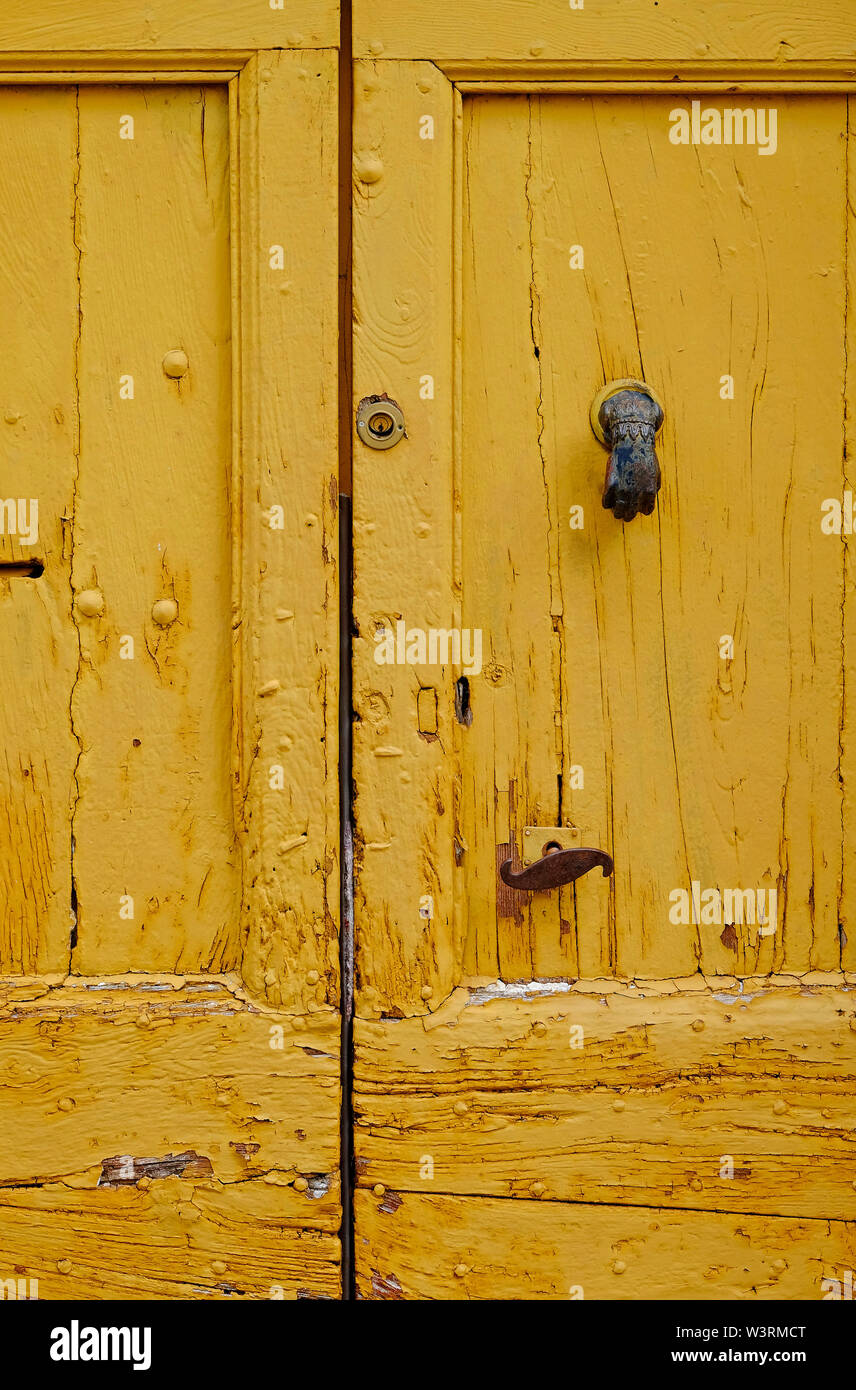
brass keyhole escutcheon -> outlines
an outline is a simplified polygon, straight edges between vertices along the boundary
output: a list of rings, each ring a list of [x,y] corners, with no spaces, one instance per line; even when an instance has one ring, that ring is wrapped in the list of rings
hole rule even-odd
[[[405,434],[405,425],[403,412],[397,402],[382,394],[363,398],[360,402],[356,418],[357,433],[362,442],[372,448],[383,450],[393,447]]]

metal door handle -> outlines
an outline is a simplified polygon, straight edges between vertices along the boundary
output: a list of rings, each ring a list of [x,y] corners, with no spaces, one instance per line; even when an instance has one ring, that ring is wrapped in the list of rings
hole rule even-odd
[[[614,866],[611,856],[603,850],[581,847],[563,848],[546,844],[542,858],[518,871],[512,869],[512,859],[507,859],[500,866],[499,871],[502,881],[509,887],[524,891],[536,891],[554,888],[574,881],[598,865],[602,866],[604,877],[612,874]]]
[[[661,472],[654,445],[656,435],[664,421],[664,410],[651,389],[644,383],[629,379],[609,383],[596,397],[591,409],[592,428],[602,444],[610,450],[602,499],[604,508],[611,509],[618,520],[630,521],[640,512],[647,516],[653,511],[661,482]]]

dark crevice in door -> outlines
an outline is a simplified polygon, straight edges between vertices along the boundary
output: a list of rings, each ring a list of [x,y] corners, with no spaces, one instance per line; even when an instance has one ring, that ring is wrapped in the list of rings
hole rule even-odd
[[[353,872],[352,697],[352,509],[351,505],[352,411],[352,371],[351,344],[352,322],[352,228],[351,205],[352,171],[352,25],[350,0],[342,0],[340,10],[339,89],[339,430],[339,571],[340,593],[339,626],[339,754],[341,926],[340,966],[341,984],[341,1115],[340,1134],[342,1299],[355,1300],[353,1192],[355,1184],[353,1128],[353,1022],[354,954]]]
[[[354,1299],[353,1236],[353,1193],[355,1181],[352,1102],[354,945],[352,733],[353,712],[352,707],[351,637],[352,587],[352,521],[350,496],[339,495],[340,634],[339,750],[341,927],[340,948],[342,1038],[341,1043],[341,1159],[342,1224],[341,1229],[343,1299]]]

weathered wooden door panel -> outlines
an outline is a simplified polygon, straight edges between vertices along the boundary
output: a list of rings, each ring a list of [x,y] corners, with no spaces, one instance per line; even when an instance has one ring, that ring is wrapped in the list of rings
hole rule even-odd
[[[435,28],[425,6],[401,15],[365,0],[355,14],[355,400],[385,391],[404,407],[408,437],[388,453],[355,445],[357,1015],[355,1073],[358,1285],[364,1297],[815,1297],[852,1262],[853,1078],[851,776],[853,578],[846,534],[821,524],[847,498],[852,382],[851,133],[845,41],[853,16],[836,4],[823,37],[793,0],[776,17],[802,69],[783,85],[763,25],[749,32],[710,15],[704,55],[673,12],[628,3],[619,34],[585,17],[530,6],[531,34],[502,3],[475,21],[472,6]],[[622,523],[600,505],[607,458],[588,421],[595,392],[620,377],[646,380],[666,406],[657,446],[664,480],[653,515]],[[526,826],[556,827],[614,855],[616,872],[532,896],[503,887],[497,865],[522,856]],[[480,660],[424,660],[431,629],[452,629]],[[748,109],[755,139],[722,136]]]
[[[410,1190],[414,1173],[434,1171],[434,1187],[449,1193],[660,1206],[675,1214],[693,1208],[818,1218],[853,1215],[852,1150],[854,1059],[850,991],[819,986],[777,987],[755,980],[740,988],[714,981],[711,988],[646,990],[615,981],[580,981],[549,992],[534,985],[531,998],[514,1002],[494,986],[459,992],[423,1026],[422,1020],[401,1020],[395,1030],[368,1021],[362,1025],[360,1163],[367,1180],[386,1182],[396,1190]],[[800,1039],[790,1037],[794,1016],[802,1018]],[[734,1158],[734,1176],[722,1159]]]
[[[447,1299],[451,1297],[493,1300],[734,1300],[747,1299],[800,1300],[816,1296],[825,1270],[852,1269],[854,1251],[852,1223],[686,1212],[677,1220],[642,1208],[484,1199],[407,1192],[394,1210],[392,1201],[357,1193],[357,1225],[363,1237],[361,1296],[372,1299]]]
[[[75,346],[77,326],[76,255],[70,231],[74,212],[75,92],[68,89],[7,88],[0,91],[0,192],[3,201],[5,250],[0,267],[0,304],[5,348],[0,357],[0,388],[3,436],[3,519],[0,560],[4,564],[41,562],[45,574],[37,586],[25,578],[0,573],[0,638],[3,654],[3,757],[0,766],[0,802],[3,808],[3,833],[0,837],[0,957],[3,969],[29,974],[66,968],[71,928],[69,794],[78,749],[69,722],[69,698],[77,662],[77,640],[68,618],[70,598],[65,557],[68,543],[63,518],[71,514],[75,474]],[[20,660],[29,648],[31,660]]]
[[[80,92],[79,207],[81,465],[74,502],[72,579],[80,644],[80,671],[72,695],[72,724],[80,746],[73,811],[74,871],[78,919],[73,971],[82,974],[131,970],[189,971],[234,969],[238,961],[240,869],[232,795],[231,662],[230,356],[228,98],[226,87],[167,86],[150,91],[111,87],[86,88]],[[170,351],[185,354],[186,373],[171,378],[162,364]],[[96,590],[104,612],[94,617],[81,612],[80,594]],[[133,139],[117,139],[119,129],[133,121]]]
[[[475,682],[463,764],[468,924],[467,968],[514,978],[572,973],[652,976],[839,969],[841,946],[837,910],[842,884],[840,749],[844,575],[839,547],[820,529],[821,501],[844,493],[847,98],[778,96],[781,149],[765,158],[756,145],[683,147],[670,143],[670,97],[486,97],[471,98],[464,111],[462,625],[488,633],[484,694]],[[668,411],[659,449],[665,484],[657,519],[623,527],[599,503],[606,458],[589,427],[589,405],[604,380],[646,377]],[[582,843],[614,849],[617,870],[607,892],[592,874],[564,893],[497,903],[495,864],[535,825],[573,824]],[[683,921],[669,894],[692,883],[776,894],[777,929],[765,936],[745,922],[723,940],[722,907],[705,901],[702,922]],[[492,785],[494,806],[483,816],[475,798]],[[804,328],[808,305],[816,328],[807,353]],[[731,100],[717,96],[708,105],[719,113]],[[797,189],[800,216],[786,215]],[[487,289],[501,272],[504,294]],[[497,456],[514,466],[485,468]]]
[[[64,983],[4,981],[0,1023],[4,1078],[0,1095],[6,1138],[0,1157],[0,1252],[6,1274],[38,1280],[39,1297],[50,1299],[192,1299],[337,1297],[340,1285],[338,1147],[339,1106],[338,1023],[330,1011],[288,1015],[248,998],[236,976],[128,976],[117,979],[72,976]]]
[[[338,915],[335,674],[336,668],[336,28],[331,8],[320,6],[308,31],[322,46],[303,53],[304,36],[284,33],[248,58],[256,28],[242,11],[229,20],[235,51],[173,54],[147,36],[145,81],[127,80],[144,66],[133,52],[81,55],[92,19],[70,12],[51,55],[56,85],[0,86],[4,253],[0,294],[8,346],[0,372],[4,497],[38,497],[38,543],[3,525],[0,563],[38,560],[43,573],[0,570],[0,640],[7,655],[0,722],[3,825],[0,951],[0,1276],[37,1278],[40,1298],[336,1297],[340,1290]],[[196,0],[184,14],[196,24],[202,51],[224,30]],[[131,5],[119,4],[113,32],[133,33]],[[0,50],[14,49],[22,18],[0,33]]]

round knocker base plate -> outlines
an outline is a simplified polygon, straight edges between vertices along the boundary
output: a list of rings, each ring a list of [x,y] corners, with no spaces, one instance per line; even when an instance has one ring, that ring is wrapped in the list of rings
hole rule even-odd
[[[600,409],[606,400],[623,390],[630,390],[643,393],[656,402],[665,416],[665,410],[663,404],[658,395],[648,384],[637,379],[629,378],[624,378],[611,381],[604,385],[594,398],[590,410],[590,421],[593,432],[598,440],[604,447],[608,447],[607,442],[599,418]]]

